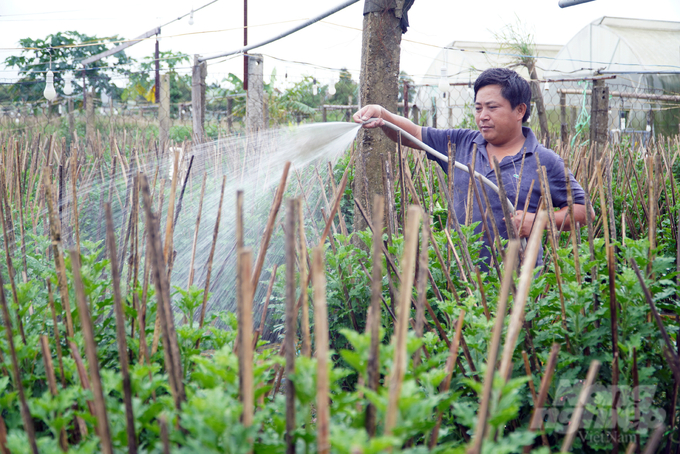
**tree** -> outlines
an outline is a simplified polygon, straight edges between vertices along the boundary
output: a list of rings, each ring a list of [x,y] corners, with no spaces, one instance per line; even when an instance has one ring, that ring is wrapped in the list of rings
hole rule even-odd
[[[125,66],[135,62],[122,51],[109,57],[92,63],[84,70],[78,63],[84,59],[114,47],[120,38],[116,36],[104,38],[82,34],[75,31],[67,31],[49,35],[44,39],[23,38],[18,42],[23,49],[20,55],[7,57],[4,62],[7,67],[18,68],[20,79],[12,88],[12,96],[25,102],[35,102],[43,98],[46,71],[50,69],[54,72],[54,83],[58,93],[63,90],[65,73],[72,72],[74,80],[81,78],[84,72],[88,87],[93,87],[97,93],[105,92],[115,96],[121,91],[110,81],[113,74],[125,74]],[[74,94],[82,93],[82,87],[75,83],[73,85]]]
[[[358,101],[358,83],[352,79],[352,75],[346,68],[342,68],[339,77],[339,81],[335,84],[336,92],[329,100],[329,104],[340,105],[350,105]]]
[[[512,67],[523,66],[529,74],[532,93],[532,100],[535,105],[539,119],[540,130],[540,135],[546,147],[550,147],[548,125],[544,102],[539,83],[536,68],[537,51],[532,34],[525,28],[518,17],[516,25],[507,24],[499,33],[494,34],[502,49],[506,49],[511,53],[518,56],[513,57],[513,62],[508,66]]]
[[[159,62],[160,72],[167,72],[170,76],[170,102],[174,104],[182,102],[189,102],[191,99],[191,74],[180,75],[177,70],[180,64],[190,62],[190,56],[181,52],[165,51],[159,53]],[[120,98],[122,101],[131,100],[136,100],[141,97],[151,102],[155,100],[155,56],[146,56],[140,64],[138,71],[127,71],[128,81],[127,87],[123,91]]]

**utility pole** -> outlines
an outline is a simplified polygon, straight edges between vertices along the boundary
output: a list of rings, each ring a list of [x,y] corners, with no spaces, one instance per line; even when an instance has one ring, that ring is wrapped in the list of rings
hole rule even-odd
[[[388,0],[365,0],[364,12],[360,90],[361,94],[361,105],[379,104],[391,112],[396,112],[398,105],[398,78],[400,70],[400,51],[401,37],[403,30],[401,26],[402,18],[405,13],[404,1]],[[354,182],[354,194],[372,214],[372,203],[374,194],[384,195],[383,174],[385,161],[395,162],[392,158],[396,145],[379,129],[361,129],[358,136],[359,145],[356,160],[356,170]],[[354,217],[354,230],[364,230],[367,226],[365,220],[359,216]],[[390,164],[390,169],[396,168]]]

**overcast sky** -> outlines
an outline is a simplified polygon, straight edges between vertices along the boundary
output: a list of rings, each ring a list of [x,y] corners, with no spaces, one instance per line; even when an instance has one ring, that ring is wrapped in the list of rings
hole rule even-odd
[[[600,0],[564,9],[558,8],[558,0],[488,0],[483,2],[448,0],[416,0],[409,14],[410,28],[403,38],[400,67],[419,81],[442,46],[454,41],[495,41],[494,34],[508,24],[515,24],[519,18],[527,29],[534,32],[536,44],[564,44],[590,22],[602,16],[608,16],[680,21],[680,0]],[[53,32],[72,30],[100,37],[116,35],[126,38],[132,38],[202,6],[212,0],[121,0],[106,2],[98,0],[0,0],[0,62],[9,55],[19,55],[18,40],[25,37],[42,38]],[[265,79],[269,78],[272,68],[276,67],[280,79],[287,73],[291,79],[306,75],[314,76],[324,84],[337,77],[337,71],[325,68],[348,68],[355,79],[359,78],[363,0],[300,32],[254,51],[265,55]],[[243,0],[220,0],[195,13],[193,26],[188,25],[188,17],[162,28],[161,49],[208,55],[240,48],[243,43]],[[248,0],[249,44],[255,43],[272,37],[343,2],[342,0]],[[212,60],[208,69],[209,79],[219,81],[231,71],[241,78],[243,69],[242,58]],[[128,53],[138,59],[153,53],[154,41],[148,40],[128,49]],[[16,78],[16,73],[0,64],[0,80]]]

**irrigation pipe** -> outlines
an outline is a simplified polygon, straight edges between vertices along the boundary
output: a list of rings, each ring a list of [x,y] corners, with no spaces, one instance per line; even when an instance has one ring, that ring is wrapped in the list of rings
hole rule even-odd
[[[442,161],[448,163],[449,159],[447,156],[425,144],[401,128],[383,119],[384,126],[385,126],[394,131],[401,133],[402,136],[405,137],[424,151]],[[486,177],[475,171],[473,176],[488,186],[496,192],[500,197],[500,191],[497,185]],[[457,161],[453,161],[456,168],[470,174],[468,167]],[[515,208],[511,201],[506,198],[506,202],[512,213],[515,213]],[[362,124],[370,123],[377,120],[377,118],[372,118]]]
[[[346,1],[334,7],[328,11],[317,16],[293,28],[274,37],[256,44],[247,46],[231,51],[198,58],[198,61],[201,62],[221,57],[248,52],[248,51],[265,45],[278,40],[296,32],[321,20],[353,4],[358,2],[358,0],[346,0]]]

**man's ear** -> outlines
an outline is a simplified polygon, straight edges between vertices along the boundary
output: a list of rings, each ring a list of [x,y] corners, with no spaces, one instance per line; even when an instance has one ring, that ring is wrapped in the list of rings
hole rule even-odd
[[[527,106],[525,103],[521,103],[517,105],[516,109],[518,114],[520,118],[520,120],[523,119],[524,116],[527,110]]]

